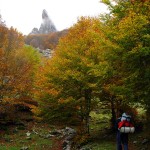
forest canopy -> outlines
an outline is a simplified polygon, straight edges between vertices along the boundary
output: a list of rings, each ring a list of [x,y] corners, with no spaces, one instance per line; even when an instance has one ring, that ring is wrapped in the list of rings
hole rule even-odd
[[[104,106],[111,114],[111,124],[113,128],[118,109],[123,108],[130,110],[133,115],[137,113],[136,108],[140,105],[146,112],[146,121],[149,121],[150,107],[150,35],[150,4],[148,0],[102,0],[102,2],[108,6],[109,14],[102,14],[98,17],[80,17],[77,23],[64,32],[54,33],[50,35],[31,36],[25,37],[14,28],[7,28],[4,22],[0,21],[0,108],[0,113],[3,120],[12,119],[9,115],[7,108],[13,106],[20,105],[27,106],[35,116],[47,121],[55,123],[73,124],[82,127],[87,134],[89,131],[90,112],[96,109],[100,109]],[[36,48],[41,46],[44,49],[49,48],[54,49],[54,53],[51,59],[47,59],[43,57],[37,52]]]

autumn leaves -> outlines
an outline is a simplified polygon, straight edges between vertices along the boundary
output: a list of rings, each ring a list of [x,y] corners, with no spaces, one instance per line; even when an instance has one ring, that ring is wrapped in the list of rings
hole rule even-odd
[[[81,17],[75,25],[71,27],[66,35],[60,39],[52,58],[48,59],[40,58],[34,49],[28,46],[23,46],[23,36],[14,29],[8,29],[4,26],[0,26],[1,35],[0,48],[0,54],[1,72],[0,76],[1,80],[1,97],[2,101],[8,100],[10,103],[12,98],[14,102],[23,102],[25,97],[38,101],[38,107],[34,107],[30,106],[35,114],[46,119],[48,122],[69,123],[83,125],[86,132],[89,132],[89,115],[91,111],[96,106],[97,102],[107,103],[107,106],[113,111],[118,108],[123,104],[134,104],[139,103],[144,104],[146,110],[150,111],[149,94],[149,60],[149,16],[148,14],[150,6],[148,1],[144,2],[138,1],[131,5],[130,1],[118,1],[117,5],[106,3],[110,8],[110,14],[104,15],[99,18]]]

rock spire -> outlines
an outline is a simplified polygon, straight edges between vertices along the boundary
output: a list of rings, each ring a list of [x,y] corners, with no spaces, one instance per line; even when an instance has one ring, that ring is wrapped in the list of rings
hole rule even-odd
[[[54,32],[56,32],[57,31],[55,26],[51,19],[50,18],[46,10],[44,9],[42,12],[42,22],[39,29],[37,28],[33,28],[31,33],[29,34],[48,34]]]

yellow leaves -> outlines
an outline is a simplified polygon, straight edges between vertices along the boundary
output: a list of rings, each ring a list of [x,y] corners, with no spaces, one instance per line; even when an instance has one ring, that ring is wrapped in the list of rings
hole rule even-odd
[[[139,2],[135,4],[134,8],[130,7],[128,12],[125,17],[123,17],[121,21],[119,23],[115,30],[116,30],[116,34],[115,39],[117,40],[126,39],[124,40],[128,39],[126,40],[132,39],[132,41],[138,41],[139,37],[140,37],[140,33],[139,32],[143,30],[149,23],[149,17],[148,12],[150,11],[146,10],[145,12],[142,12],[142,9],[145,9],[143,3],[141,6],[140,2]]]
[[[60,104],[63,104],[67,102],[65,100],[61,98],[61,99],[58,100],[59,105]]]
[[[74,100],[73,99],[72,97],[69,97],[65,99],[63,98],[58,99],[58,103],[61,104],[65,104],[70,103]]]
[[[7,46],[8,42],[7,35],[8,37],[8,29],[5,27],[0,25],[0,48],[5,48]]]
[[[37,115],[35,116],[36,115],[33,116],[36,121],[41,121],[43,119],[39,117],[37,117],[41,114],[41,110],[39,109],[40,108],[34,105],[32,105],[31,108],[32,113]]]
[[[55,71],[49,67],[51,66],[49,62],[48,60],[48,62],[44,62],[44,65],[39,67],[39,69],[36,74],[35,76],[34,89],[33,91],[34,97],[35,98],[39,101],[42,101],[42,97],[46,96],[44,95],[49,95],[53,97],[57,97],[58,93],[59,95],[60,89],[56,89],[52,82],[51,81],[50,75],[54,73],[53,71]]]
[[[106,72],[103,68],[107,65],[104,60],[103,53],[104,53],[103,42],[104,44],[107,40],[104,35],[104,34],[99,27],[101,26],[101,22],[95,18],[81,18],[69,31],[69,32],[65,37],[61,39],[59,44],[55,51],[55,53],[52,58],[52,59],[48,61],[43,63],[42,66],[36,75],[35,90],[34,94],[38,101],[42,103],[41,108],[52,112],[56,109],[61,109],[63,108],[70,112],[68,113],[74,113],[70,109],[78,110],[82,107],[86,108],[86,100],[85,90],[90,91],[92,95],[98,88],[98,84],[103,77],[102,75]],[[84,102],[78,102],[82,97]],[[49,108],[53,108],[54,106],[54,110],[49,110]],[[71,107],[67,108],[67,106],[68,105]]]
[[[132,12],[128,15],[130,16],[128,16],[122,20],[119,24],[119,29],[122,30],[126,31],[125,34],[129,33],[129,30],[132,34],[137,32],[135,31],[139,29],[146,23],[146,17],[141,15],[137,15],[136,13]]]
[[[15,112],[10,110],[6,106],[7,104],[14,108],[14,104],[20,104],[27,107],[32,109],[32,108],[36,107],[32,99],[31,98],[31,91],[33,83],[33,79],[36,68],[36,63],[38,63],[37,58],[38,56],[33,52],[34,50],[28,47],[23,47],[24,45],[24,40],[22,34],[21,34],[15,29],[11,28],[9,29],[0,25],[0,105],[2,104],[6,104],[4,109],[5,109],[7,113],[9,111],[11,115]],[[25,96],[29,96],[27,100]],[[14,110],[16,109],[15,107]]]

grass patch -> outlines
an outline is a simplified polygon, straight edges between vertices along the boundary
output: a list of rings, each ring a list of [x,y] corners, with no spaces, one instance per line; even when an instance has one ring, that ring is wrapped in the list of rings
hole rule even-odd
[[[88,143],[87,143],[82,147],[86,150],[90,149],[95,150],[116,150],[116,147],[115,134],[111,132],[109,128],[110,128],[110,119],[111,115],[107,113],[102,112],[104,111],[98,112],[92,111],[90,114],[91,118],[90,123],[90,137]]]
[[[93,111],[90,113],[91,118],[90,125],[90,132],[92,136],[95,136],[95,134],[99,134],[97,135],[98,137],[100,133],[106,129],[109,129],[110,127],[110,116],[109,114],[97,113]]]
[[[6,130],[0,131],[0,150],[19,150],[23,147],[27,147],[31,150],[58,150],[62,149],[61,145],[62,143],[61,139],[56,138],[58,137],[52,138],[46,138],[46,136],[41,136],[42,135],[46,135],[51,131],[57,128],[57,127],[48,124],[31,122],[32,123],[30,123],[26,125],[24,130],[19,130],[19,128],[15,126]],[[110,127],[110,114],[101,112],[97,113],[98,112],[91,112],[90,117],[91,115],[90,126],[90,135],[89,139],[85,142],[81,143],[82,147],[86,150],[115,150],[116,148],[116,137],[115,133],[111,132]],[[129,148],[133,150],[139,150],[143,148],[143,147],[149,149],[149,143],[143,145],[142,142],[145,139],[150,139],[147,128],[146,127],[146,132],[131,134],[129,136]],[[30,138],[31,136],[31,139],[27,139],[27,135],[25,134],[29,131],[31,133]],[[41,134],[35,134],[35,132],[33,132],[33,130]],[[133,144],[134,141],[137,141],[137,144]]]
[[[0,146],[0,150],[20,150],[20,148],[14,147],[12,147]]]
[[[93,143],[90,145],[88,145],[88,148],[91,148],[93,150],[116,150],[116,145],[115,147],[114,143],[106,141],[104,142],[105,141],[98,143]]]
[[[50,129],[48,125],[46,126],[41,125],[37,127],[30,126],[28,127],[24,130],[18,130],[16,133],[16,127],[14,128],[9,129],[9,134],[6,132],[4,132],[0,139],[0,150],[19,150],[23,147],[27,147],[31,150],[51,149],[53,142],[52,138],[45,138],[44,136],[40,136],[41,135],[45,135],[49,133]],[[27,133],[29,131],[31,133],[30,138],[27,138],[26,132]],[[40,133],[40,135],[39,134],[35,134],[32,130],[34,129]]]

